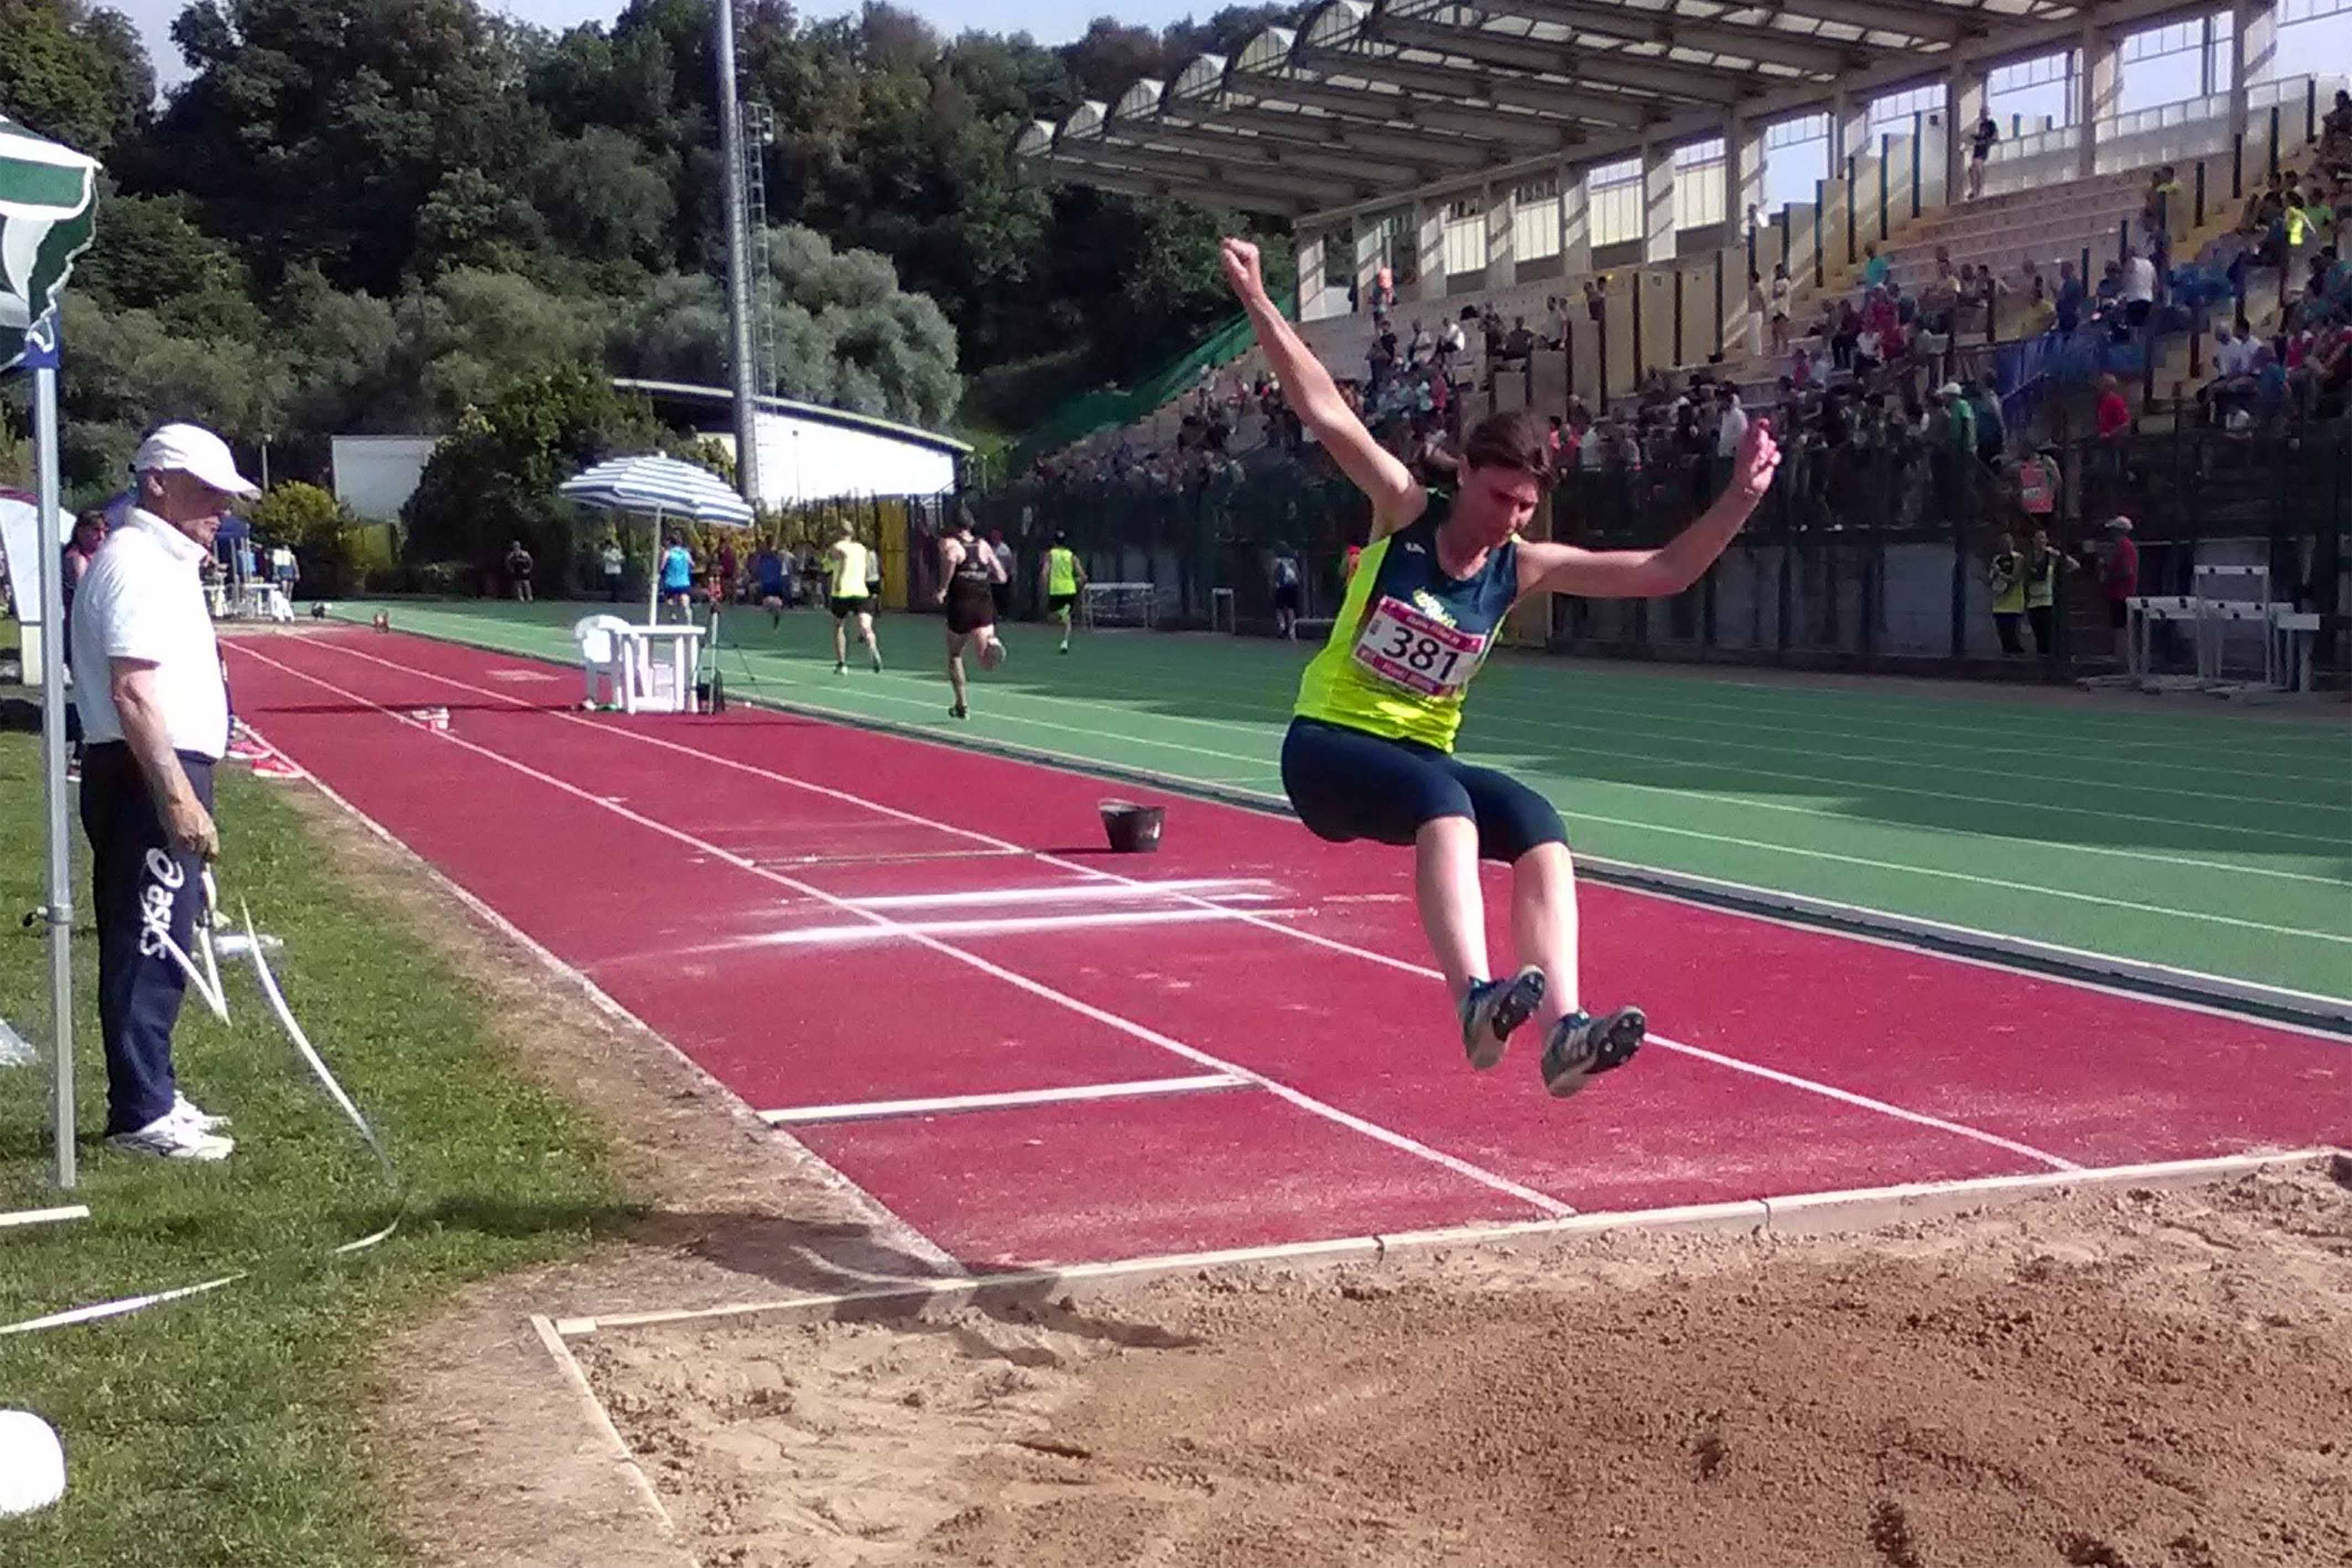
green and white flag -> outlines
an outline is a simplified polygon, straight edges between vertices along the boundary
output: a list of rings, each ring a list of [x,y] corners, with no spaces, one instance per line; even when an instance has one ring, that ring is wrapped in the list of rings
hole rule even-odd
[[[0,372],[16,367],[31,349],[55,350],[56,302],[73,264],[92,241],[98,163],[89,157],[34,135],[6,119],[0,119]]]

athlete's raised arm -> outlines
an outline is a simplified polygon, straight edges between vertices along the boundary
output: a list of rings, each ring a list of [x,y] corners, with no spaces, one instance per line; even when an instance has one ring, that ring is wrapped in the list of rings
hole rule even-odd
[[[1373,503],[1372,538],[1376,539],[1416,520],[1427,506],[1427,496],[1400,460],[1379,444],[1347,403],[1327,369],[1299,338],[1265,291],[1257,246],[1230,235],[1222,241],[1222,259],[1226,277],[1248,316],[1259,343],[1289,405],[1347,475]]]
[[[1596,551],[1564,544],[1528,541],[1518,548],[1520,593],[1540,591],[1592,598],[1642,598],[1672,595],[1690,587],[1721,554],[1769,488],[1780,455],[1768,419],[1752,420],[1735,456],[1730,485],[1715,504],[1666,545],[1649,549]]]

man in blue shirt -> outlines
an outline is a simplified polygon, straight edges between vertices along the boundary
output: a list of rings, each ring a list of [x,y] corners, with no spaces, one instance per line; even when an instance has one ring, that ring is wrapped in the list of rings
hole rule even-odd
[[[675,605],[683,621],[692,621],[690,594],[694,570],[693,559],[680,536],[673,536],[662,558],[660,575],[660,601],[656,619],[660,620],[659,609]]]

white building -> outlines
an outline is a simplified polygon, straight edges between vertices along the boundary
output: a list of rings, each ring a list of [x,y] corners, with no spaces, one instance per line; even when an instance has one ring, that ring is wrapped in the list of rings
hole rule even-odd
[[[780,398],[760,398],[756,422],[761,504],[770,507],[847,497],[931,497],[956,489],[958,462],[971,450],[964,442],[892,421]],[[646,397],[663,423],[689,426],[733,451],[732,392],[726,389],[652,381],[615,380],[616,390]]]
[[[780,398],[761,398],[757,416],[761,505],[772,507],[845,497],[931,497],[956,489],[958,462],[971,450],[963,442],[891,421]],[[371,521],[396,520],[438,442],[435,436],[338,436],[331,440],[335,493],[357,515]],[[732,392],[726,389],[653,381],[615,380],[615,390],[647,398],[663,424],[690,428],[733,451]]]

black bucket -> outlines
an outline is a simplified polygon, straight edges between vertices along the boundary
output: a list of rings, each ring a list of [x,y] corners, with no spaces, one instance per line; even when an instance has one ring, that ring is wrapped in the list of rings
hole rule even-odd
[[[1165,808],[1149,807],[1120,800],[1100,801],[1100,813],[1111,851],[1125,853],[1155,852],[1160,844]]]

